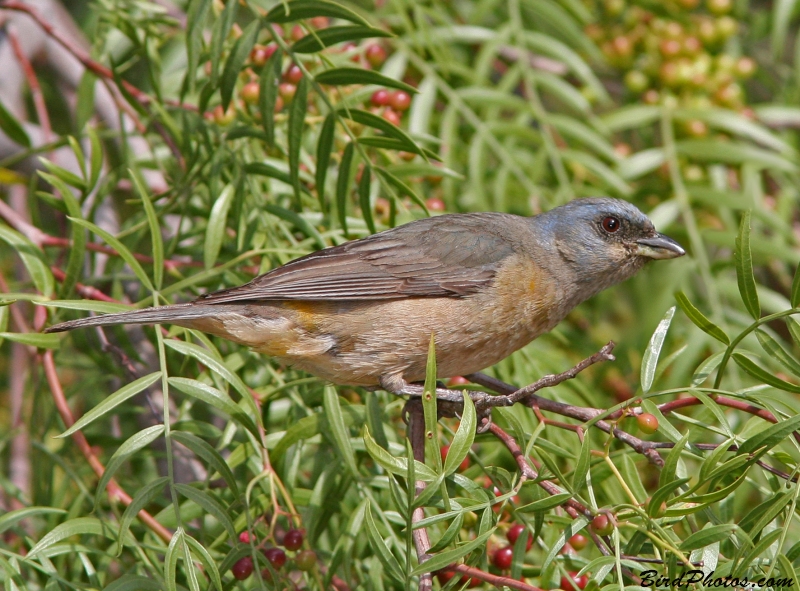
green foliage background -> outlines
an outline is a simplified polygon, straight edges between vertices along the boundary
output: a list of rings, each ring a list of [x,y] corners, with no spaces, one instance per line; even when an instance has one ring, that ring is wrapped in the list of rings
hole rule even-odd
[[[45,303],[52,322],[119,307],[79,297],[78,283],[139,306],[187,300],[204,292],[238,284],[305,253],[437,212],[496,210],[529,215],[582,196],[604,194],[631,200],[688,250],[690,256],[649,266],[639,276],[577,308],[559,327],[488,371],[519,386],[568,368],[614,339],[617,361],[590,368],[576,379],[542,394],[575,405],[610,410],[639,407],[659,417],[659,431],[650,437],[637,433],[634,418],[619,418],[618,427],[651,441],[679,443],[661,471],[633,449],[590,426],[583,446],[596,452],[584,467],[577,433],[541,423],[529,408],[497,411],[494,417],[541,466],[541,474],[593,510],[608,510],[617,517],[607,557],[595,547],[564,553],[564,543],[588,521],[571,517],[533,482],[522,484],[508,449],[488,434],[476,436],[466,471],[429,457],[429,478],[447,474],[426,506],[431,537],[449,557],[499,574],[489,563],[512,521],[525,524],[536,540],[530,552],[518,546],[510,575],[542,588],[555,588],[565,572],[585,569],[596,586],[620,589],[634,581],[622,572],[652,569],[673,576],[700,559],[718,575],[791,577],[800,563],[797,471],[800,326],[792,315],[800,300],[798,233],[798,3],[592,0],[316,1],[275,2],[191,0],[174,16],[155,3],[99,0],[69,6],[92,44],[91,56],[147,95],[147,101],[123,94],[144,125],[154,158],[138,159],[90,118],[91,84],[82,85],[76,113],[50,96],[60,144],[73,146],[83,169],[78,176],[45,161],[41,176],[26,179],[32,223],[50,236],[71,238],[71,248],[33,243],[8,225],[0,225],[6,295],[34,326],[34,310]],[[257,575],[238,583],[229,568],[259,545],[277,545],[288,527],[301,527],[320,561],[309,573],[284,567],[277,586],[328,587],[334,574],[352,588],[397,589],[417,586],[418,570],[409,527],[414,488],[409,483],[402,401],[390,395],[331,386],[232,344],[182,329],[107,330],[111,350],[90,330],[59,336],[26,331],[0,306],[4,387],[11,387],[13,343],[30,346],[23,421],[13,425],[0,399],[0,460],[10,466],[13,437],[26,430],[33,476],[27,491],[0,479],[9,512],[0,517],[0,576],[6,589],[270,589]],[[53,350],[59,377],[81,428],[111,477],[174,536],[169,544],[109,494],[70,437],[53,401],[42,358]],[[397,127],[369,104],[374,91],[386,86],[417,89]],[[293,63],[304,73],[291,102],[275,112],[281,74]],[[26,132],[4,111],[0,127],[25,150]],[[264,66],[251,63],[253,44],[281,47]],[[389,53],[385,62],[371,68],[363,52],[377,42]],[[691,395],[701,402],[663,415],[657,406]],[[156,194],[146,181],[148,169],[161,172],[169,188]],[[436,446],[449,443],[459,423],[444,419]],[[103,232],[100,211],[117,215],[119,231]],[[464,421],[459,452],[466,455],[475,424]],[[258,83],[259,100],[243,104],[243,87]],[[112,248],[118,257],[87,249],[87,240]],[[752,407],[735,409],[714,400],[718,394]],[[663,318],[669,330],[663,343],[651,336]],[[779,419],[777,427],[753,414],[763,408]],[[657,491],[667,513],[646,503]],[[244,529],[253,533],[254,546],[237,539]],[[705,22],[724,29],[700,36]],[[193,477],[175,468],[200,464]],[[268,27],[268,21],[282,23],[285,37]],[[136,375],[125,371],[124,355],[135,365]],[[697,33],[701,48],[686,43]]]

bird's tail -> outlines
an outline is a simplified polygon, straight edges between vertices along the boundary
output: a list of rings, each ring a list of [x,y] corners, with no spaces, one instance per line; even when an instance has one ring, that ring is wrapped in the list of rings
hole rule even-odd
[[[62,332],[84,327],[128,324],[147,324],[170,323],[182,325],[193,320],[209,316],[219,312],[219,306],[186,303],[174,305],[136,310],[90,317],[60,323],[45,329],[46,333]]]

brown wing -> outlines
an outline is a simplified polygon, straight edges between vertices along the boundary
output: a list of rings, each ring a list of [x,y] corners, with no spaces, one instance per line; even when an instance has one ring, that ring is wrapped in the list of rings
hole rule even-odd
[[[322,250],[292,261],[241,286],[212,293],[198,299],[203,303],[222,303],[267,300],[369,300],[411,297],[457,297],[470,294],[491,282],[500,263],[514,252],[511,243],[493,231],[501,229],[505,221],[521,219],[503,214],[482,213],[445,215],[416,221],[369,237]]]

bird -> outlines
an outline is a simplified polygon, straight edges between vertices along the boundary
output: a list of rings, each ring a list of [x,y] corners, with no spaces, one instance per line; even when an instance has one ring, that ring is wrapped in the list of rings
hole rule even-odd
[[[205,294],[191,302],[76,319],[51,326],[45,332],[53,333],[91,326],[168,323],[209,333],[240,344],[335,384],[385,390],[398,395],[421,395],[430,341],[434,338],[438,379],[472,374],[493,365],[555,327],[574,307],[601,291],[633,276],[649,261],[682,257],[686,252],[675,240],[658,232],[646,215],[627,201],[606,197],[579,198],[532,217],[490,212],[444,214],[415,221],[353,241],[322,249],[284,264],[240,286]]]

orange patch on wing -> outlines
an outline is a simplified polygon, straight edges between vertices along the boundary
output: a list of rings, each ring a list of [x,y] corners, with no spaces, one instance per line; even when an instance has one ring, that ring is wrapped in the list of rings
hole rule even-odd
[[[320,302],[308,301],[284,301],[282,306],[296,312],[296,317],[292,319],[300,326],[304,329],[310,331],[314,329],[317,325],[320,311]]]

